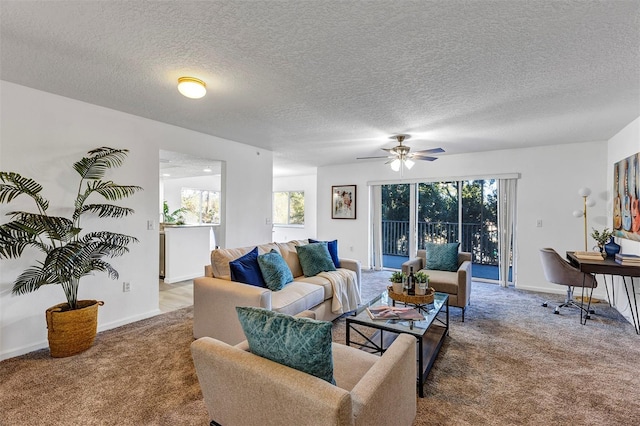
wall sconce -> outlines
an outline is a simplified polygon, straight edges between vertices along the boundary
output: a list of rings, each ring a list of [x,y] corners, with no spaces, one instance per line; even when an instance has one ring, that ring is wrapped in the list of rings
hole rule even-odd
[[[587,207],[593,207],[596,203],[594,199],[588,198],[591,193],[591,189],[584,187],[579,189],[578,193],[583,199],[583,210],[575,210],[572,215],[577,218],[582,217],[584,218],[584,251],[588,251],[587,240]]]
[[[206,93],[206,86],[205,82],[199,79],[192,77],[180,77],[178,80],[178,89],[181,94],[186,97],[194,99],[198,99],[203,97]]]

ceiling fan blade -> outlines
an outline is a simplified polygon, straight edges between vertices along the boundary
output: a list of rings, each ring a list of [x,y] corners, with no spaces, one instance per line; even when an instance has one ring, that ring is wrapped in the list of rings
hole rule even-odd
[[[444,149],[440,148],[434,148],[432,149],[423,150],[419,151],[416,151],[413,153],[419,155],[424,154],[435,154],[445,152]]]
[[[394,148],[380,148],[384,151],[388,152],[392,154],[395,154]]]
[[[426,156],[422,155],[414,155],[416,154],[408,156],[412,159],[416,160],[433,161],[434,161],[438,159],[437,157]]]
[[[369,159],[373,159],[390,158],[394,158],[390,156],[370,156],[368,157],[361,157],[355,158],[358,160]]]

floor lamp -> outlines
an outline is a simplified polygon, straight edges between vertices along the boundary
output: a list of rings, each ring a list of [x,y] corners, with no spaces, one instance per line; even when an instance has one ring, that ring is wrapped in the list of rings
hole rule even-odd
[[[595,200],[588,198],[591,193],[591,189],[584,187],[579,189],[578,193],[583,199],[583,210],[575,210],[572,214],[576,217],[584,217],[584,251],[588,251],[587,244],[587,207],[592,207],[596,204]]]

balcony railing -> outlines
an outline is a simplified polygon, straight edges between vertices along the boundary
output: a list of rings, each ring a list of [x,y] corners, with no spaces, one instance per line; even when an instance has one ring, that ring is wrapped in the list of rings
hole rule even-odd
[[[462,223],[462,229],[461,250],[472,253],[474,263],[489,265],[498,265],[498,238],[497,230],[494,224],[488,226],[478,223]],[[398,221],[382,220],[383,255],[409,256],[409,221]],[[418,249],[423,248],[425,242],[447,243],[459,241],[458,234],[459,224],[450,222],[418,222]]]

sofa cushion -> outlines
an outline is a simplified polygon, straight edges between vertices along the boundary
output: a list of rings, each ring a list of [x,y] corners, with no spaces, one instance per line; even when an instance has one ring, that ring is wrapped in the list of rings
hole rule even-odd
[[[338,255],[338,243],[337,239],[332,241],[326,241],[328,248],[328,250],[330,254],[335,267],[340,269],[340,261]],[[310,238],[309,241],[310,244],[320,242],[324,242],[322,241],[315,240]]]
[[[236,307],[238,317],[248,341],[249,347],[252,353],[325,380],[330,383],[335,384],[333,373],[331,322],[319,321],[308,318],[298,318],[261,308],[249,307]]]
[[[256,246],[254,249],[237,259],[229,263],[231,278],[232,281],[244,283],[265,288],[267,287],[262,275],[257,259],[258,257],[258,249]]]
[[[275,250],[271,250],[271,252],[261,255],[257,258],[262,275],[267,287],[273,291],[281,290],[286,284],[293,281],[293,277],[288,266],[280,254],[280,253]]]
[[[458,268],[458,251],[460,243],[459,242],[453,243],[437,244],[429,242],[425,243],[426,255],[425,269],[430,270],[439,270],[455,272]]]
[[[295,281],[286,285],[282,290],[271,293],[271,309],[275,311],[291,315],[295,315],[305,310],[313,308],[320,304],[324,301],[324,291],[322,286],[304,282]]]
[[[442,292],[447,293],[451,295],[456,295],[459,289],[458,274],[453,272],[448,271],[434,270],[422,270],[429,275],[429,286],[434,288],[438,292]]]
[[[299,282],[310,283],[323,288],[324,294],[324,300],[332,298],[333,294],[333,288],[331,282],[327,279],[321,276],[305,277],[304,275],[294,279],[295,282]]]
[[[327,243],[325,242],[315,243],[296,247],[303,272],[306,277],[314,276],[321,272],[330,271],[335,271],[336,269],[329,253]]]
[[[226,249],[216,249],[211,252],[211,263],[213,275],[216,278],[231,280],[229,262],[237,259],[254,249],[257,246],[250,246],[248,247]],[[273,243],[268,243],[266,244],[258,245],[258,253],[261,254],[268,253],[273,249],[279,251],[277,245]]]
[[[309,244],[309,240],[292,240],[285,243],[275,243],[278,247],[280,253],[289,267],[294,278],[302,276],[302,268],[300,265],[300,261],[298,258],[298,252],[295,247],[307,245]]]

